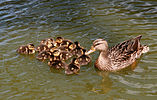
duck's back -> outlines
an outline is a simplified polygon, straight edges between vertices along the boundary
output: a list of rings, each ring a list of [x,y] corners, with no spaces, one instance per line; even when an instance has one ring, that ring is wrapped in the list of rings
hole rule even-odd
[[[108,57],[109,57],[111,62],[111,66],[112,66],[114,70],[119,70],[124,68],[132,64],[136,59],[140,57],[143,52],[143,50],[148,46],[143,46],[140,44],[140,40],[142,36],[140,35],[134,38],[123,42],[116,45],[109,49],[109,52]],[[149,48],[148,49],[149,51]]]

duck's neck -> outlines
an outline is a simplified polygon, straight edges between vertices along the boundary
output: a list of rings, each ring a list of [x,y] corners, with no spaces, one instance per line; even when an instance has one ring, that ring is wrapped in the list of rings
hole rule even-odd
[[[110,59],[108,57],[108,52],[104,51],[101,51],[99,56],[95,64],[96,67],[100,70],[105,70],[103,71],[107,70],[106,71],[112,70],[111,67]]]

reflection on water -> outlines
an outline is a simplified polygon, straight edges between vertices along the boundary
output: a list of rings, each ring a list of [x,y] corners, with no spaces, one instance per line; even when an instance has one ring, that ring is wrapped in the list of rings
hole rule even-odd
[[[0,98],[3,100],[7,99],[11,100],[24,99],[72,99],[82,100],[83,99],[89,100],[116,99],[129,99],[134,100],[139,99],[150,99],[154,100],[155,96],[157,96],[157,66],[156,68],[157,60],[157,33],[157,4],[156,0],[0,0],[0,85],[1,83]],[[137,65],[130,67],[135,70],[125,70],[120,72],[114,73],[97,72],[94,68],[94,62],[98,55],[98,51],[92,55],[92,62],[88,65],[82,67],[79,75],[71,75],[69,76],[65,75],[63,70],[59,71],[55,70],[50,71],[49,66],[45,63],[36,60],[34,56],[24,56],[16,53],[16,49],[21,45],[32,42],[37,46],[41,40],[50,37],[62,36],[73,41],[79,41],[81,45],[87,49],[89,49],[95,39],[100,38],[107,40],[110,47],[118,43],[136,36],[140,34],[143,36],[141,40],[142,44],[146,44],[150,47],[150,51],[139,59]]]
[[[97,93],[100,94],[106,94],[110,91],[112,90],[112,82],[110,78],[109,77],[109,72],[106,72],[98,71],[98,75],[102,77],[101,83],[97,86],[99,86],[99,88],[92,88],[92,91]]]

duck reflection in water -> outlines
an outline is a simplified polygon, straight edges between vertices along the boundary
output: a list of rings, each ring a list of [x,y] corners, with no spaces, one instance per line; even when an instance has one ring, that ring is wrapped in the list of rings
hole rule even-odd
[[[89,90],[98,94],[106,94],[111,91],[113,86],[111,85],[113,84],[112,80],[109,75],[113,74],[117,74],[115,75],[120,74],[127,75],[131,72],[136,68],[139,61],[140,60],[136,60],[133,64],[122,70],[115,72],[99,71],[101,70],[96,69],[97,74],[102,77],[101,83],[100,81],[96,86],[92,84],[89,84],[88,82],[87,86],[89,89]]]

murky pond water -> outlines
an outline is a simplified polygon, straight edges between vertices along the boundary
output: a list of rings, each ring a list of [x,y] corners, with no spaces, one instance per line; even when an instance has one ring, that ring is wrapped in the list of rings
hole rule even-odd
[[[0,0],[0,89],[0,100],[30,100],[34,99],[41,100],[83,100],[118,100],[116,99],[125,100],[157,100],[157,0]],[[129,70],[116,73],[112,73],[98,72],[94,67],[94,60],[98,57],[98,53],[91,54],[92,62],[86,66],[82,67],[79,75],[71,75],[69,76],[65,75],[63,70],[59,71],[55,70],[51,72],[46,62],[44,63],[36,60],[34,56],[26,56],[20,55],[15,51],[20,45],[32,42],[36,45],[44,38],[62,36],[74,41],[79,41],[81,45],[89,49],[94,39],[101,38],[107,40],[110,46],[114,45],[122,41],[139,35],[139,34],[143,35],[141,42],[144,44],[149,45],[150,49],[149,53],[143,55],[138,62],[137,67],[133,70]]]

